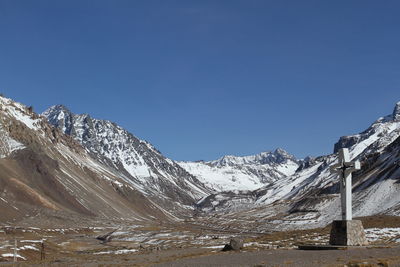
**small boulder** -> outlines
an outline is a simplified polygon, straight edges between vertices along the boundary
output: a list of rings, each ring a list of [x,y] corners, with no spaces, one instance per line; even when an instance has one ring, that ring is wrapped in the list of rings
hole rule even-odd
[[[230,241],[230,243],[225,245],[225,247],[221,250],[224,251],[237,251],[241,250],[244,246],[244,241],[242,239],[238,238],[231,238]]]
[[[96,239],[100,240],[103,242],[101,243],[106,243],[111,241],[112,237],[112,234],[117,230],[113,230],[115,231],[109,232],[107,233],[96,237]]]

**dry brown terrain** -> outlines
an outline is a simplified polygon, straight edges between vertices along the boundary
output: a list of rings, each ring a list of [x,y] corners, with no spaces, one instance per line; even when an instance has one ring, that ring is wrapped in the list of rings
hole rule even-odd
[[[106,226],[71,228],[41,228],[4,226],[0,228],[0,265],[9,266],[13,264],[14,240],[17,240],[18,266],[176,266],[346,266],[400,266],[400,217],[377,216],[373,217],[362,218],[371,243],[371,248],[321,251],[302,251],[297,249],[297,244],[325,244],[329,236],[329,227],[319,229],[278,232],[266,234],[240,234],[236,232],[220,232],[216,230],[204,230],[197,226],[186,223],[171,225],[167,224],[151,225],[128,225],[118,224]],[[222,252],[221,248],[228,242],[231,236],[239,236],[245,240],[245,248],[240,252]],[[99,236],[112,232],[111,237],[106,243],[95,238]],[[45,259],[41,261],[41,242],[44,238],[44,253]]]

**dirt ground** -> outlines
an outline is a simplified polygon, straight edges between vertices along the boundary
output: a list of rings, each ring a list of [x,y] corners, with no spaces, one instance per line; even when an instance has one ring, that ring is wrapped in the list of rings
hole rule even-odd
[[[70,267],[85,266],[91,267],[104,266],[248,266],[252,267],[271,266],[325,266],[329,267],[344,266],[400,266],[400,217],[377,216],[362,218],[366,233],[371,246],[367,248],[356,248],[344,250],[306,251],[298,250],[297,246],[303,244],[327,244],[329,237],[329,226],[317,229],[275,232],[261,234],[230,232],[222,232],[217,229],[202,228],[195,225],[186,224],[176,225],[146,225],[138,226],[126,225],[102,226],[81,228],[41,228],[6,226],[0,227],[0,266],[66,266]],[[234,236],[238,236],[244,240],[246,246],[239,252],[221,252],[222,247]],[[109,234],[110,239],[106,241],[97,239],[97,237]],[[15,247],[18,257],[18,263],[13,263],[13,255]],[[43,240],[44,251],[42,254],[42,241]]]
[[[256,267],[269,266],[294,266],[298,267],[321,266],[333,267],[338,266],[400,266],[400,247],[394,247],[392,248],[367,248],[343,250],[329,250],[313,251],[291,250],[265,250],[252,252],[230,253],[219,253],[215,255],[184,259],[155,265],[156,267],[208,266],[252,266]]]
[[[160,251],[155,252],[120,256],[95,257],[91,257],[76,259],[60,259],[41,262],[20,262],[14,266],[67,266],[71,267],[84,266],[92,267],[103,266],[150,266],[165,267],[169,266],[173,267],[192,266],[248,266],[252,267],[275,266],[294,266],[298,267],[319,266],[333,267],[342,266],[358,267],[377,266],[400,266],[400,247],[383,247],[381,248],[365,248],[342,250],[305,251],[294,249],[289,250],[281,249],[272,250],[268,249],[256,251],[230,252],[212,252],[206,249],[187,249]],[[13,266],[12,263],[2,263],[6,266]]]

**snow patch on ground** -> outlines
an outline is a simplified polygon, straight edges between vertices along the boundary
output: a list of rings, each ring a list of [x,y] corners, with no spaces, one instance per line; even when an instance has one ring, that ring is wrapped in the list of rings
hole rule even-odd
[[[395,243],[400,241],[400,228],[367,228],[369,229],[365,229],[366,236],[369,242],[374,242],[383,239],[394,239]]]
[[[15,140],[9,136],[8,132],[6,132],[0,125],[0,158],[3,158],[9,156],[12,152],[23,149],[26,147],[21,143]]]
[[[127,254],[136,252],[139,250],[133,249],[121,249],[123,250],[109,251],[105,251],[93,253],[96,255],[113,254],[119,255],[120,254]]]
[[[32,250],[39,251],[39,249],[33,246],[29,245],[27,245],[20,247],[19,250]]]
[[[218,245],[214,246],[209,246],[203,248],[210,249],[221,249],[225,247],[225,245]]]
[[[14,254],[12,253],[4,253],[6,254],[1,254],[2,257],[7,258],[14,257]],[[20,259],[26,260],[26,258],[18,254],[15,256]]]

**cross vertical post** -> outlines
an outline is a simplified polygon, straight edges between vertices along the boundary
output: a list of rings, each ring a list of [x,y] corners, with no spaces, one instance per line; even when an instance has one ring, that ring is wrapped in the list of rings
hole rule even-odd
[[[338,162],[330,167],[331,172],[338,174],[340,187],[341,220],[334,220],[332,225],[329,244],[333,246],[364,246],[368,245],[364,229],[360,220],[352,220],[352,173],[357,170],[361,170],[361,165],[358,160],[351,162],[349,152],[347,148],[341,148],[338,153]]]
[[[350,173],[345,173],[345,175],[343,179],[341,179],[341,186],[342,210],[342,220],[352,220],[352,174]]]
[[[350,160],[349,152],[347,148],[343,148],[339,150],[338,163],[331,167],[331,171],[339,174],[340,180],[341,209],[342,213],[341,212],[342,220],[352,220],[352,172],[362,169],[361,168],[359,160],[352,162]]]

